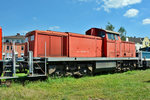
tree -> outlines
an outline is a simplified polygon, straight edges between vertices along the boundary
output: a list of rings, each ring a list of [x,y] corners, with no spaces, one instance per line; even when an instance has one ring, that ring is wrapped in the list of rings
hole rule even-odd
[[[125,41],[126,39],[126,31],[124,27],[120,27],[118,31],[120,33],[121,39],[121,40]]]
[[[106,24],[106,30],[108,30],[113,31],[115,28],[109,21],[107,26]]]

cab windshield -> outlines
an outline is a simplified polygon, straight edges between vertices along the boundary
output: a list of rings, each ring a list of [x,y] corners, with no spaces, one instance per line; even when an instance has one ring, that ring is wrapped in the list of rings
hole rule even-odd
[[[115,35],[111,33],[107,33],[109,41],[110,40],[115,40]]]
[[[98,36],[104,38],[105,36],[105,32],[103,31],[99,31],[98,34]]]

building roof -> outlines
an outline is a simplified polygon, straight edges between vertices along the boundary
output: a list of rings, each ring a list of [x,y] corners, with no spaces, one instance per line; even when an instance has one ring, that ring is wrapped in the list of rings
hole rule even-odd
[[[140,38],[132,37],[128,37],[128,39],[129,41],[137,43],[142,44],[142,42],[144,38]]]
[[[24,35],[20,35],[20,33],[17,33],[17,35],[11,36],[4,36],[4,39],[25,39],[25,36]]]

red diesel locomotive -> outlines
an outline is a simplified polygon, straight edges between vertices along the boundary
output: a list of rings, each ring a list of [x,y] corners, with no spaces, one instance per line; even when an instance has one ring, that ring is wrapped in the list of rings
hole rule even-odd
[[[87,31],[86,35],[68,32],[43,31],[36,30],[34,31],[29,32],[26,34],[25,53],[24,60],[18,60],[16,59],[15,50],[15,43],[13,43],[12,54],[12,60],[2,60],[2,30],[0,27],[0,79],[8,79],[17,78],[15,73],[26,72],[26,69],[29,70],[29,75],[28,73],[27,77],[35,77],[53,75],[63,76],[74,75],[85,75],[98,73],[102,71],[125,71],[141,67],[142,68],[146,68],[150,66],[150,61],[149,56],[146,55],[149,53],[138,53],[141,54],[137,57],[135,56],[136,52],[135,47],[135,43],[129,42],[121,41],[119,34],[119,33],[111,31],[96,28],[92,28]]]
[[[74,75],[79,74],[77,75],[92,74],[100,71],[109,70],[128,70],[132,68],[136,68],[137,67],[137,63],[138,61],[135,55],[136,53],[135,47],[135,43],[129,42],[121,41],[119,34],[119,33],[111,31],[96,28],[92,28],[86,32],[86,35],[79,34],[67,32],[44,31],[40,31],[38,30],[32,31],[26,34],[26,38],[27,44],[26,42],[25,56],[28,56],[30,50],[33,54],[33,61],[41,61],[45,58],[46,64],[39,63],[38,66],[35,63],[31,66],[34,66],[33,70],[29,71],[36,74],[44,72],[51,75],[55,74],[56,75]],[[39,70],[39,65],[42,71]]]
[[[131,42],[129,42],[121,41],[119,34],[119,33],[111,31],[96,28],[92,28],[86,32],[86,35],[79,34],[67,32],[63,32],[45,31],[40,31],[36,30],[28,33],[26,34],[26,38],[29,43],[29,51],[33,51],[33,57],[45,57],[45,42],[46,44],[46,56],[49,57],[135,57],[135,43]],[[27,48],[26,51],[25,55],[27,55]]]

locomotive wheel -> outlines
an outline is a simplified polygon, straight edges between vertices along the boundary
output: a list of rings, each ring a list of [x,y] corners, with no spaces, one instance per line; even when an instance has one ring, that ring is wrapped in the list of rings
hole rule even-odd
[[[93,74],[93,68],[91,64],[89,67],[88,65],[88,75],[92,76]]]

